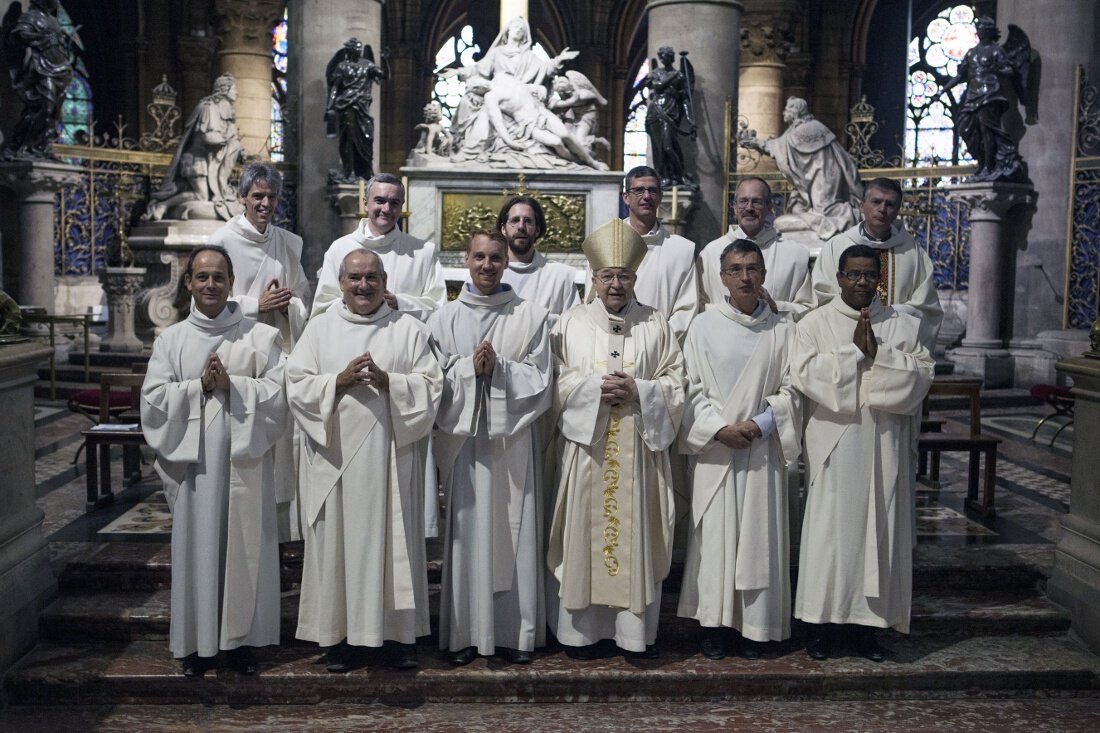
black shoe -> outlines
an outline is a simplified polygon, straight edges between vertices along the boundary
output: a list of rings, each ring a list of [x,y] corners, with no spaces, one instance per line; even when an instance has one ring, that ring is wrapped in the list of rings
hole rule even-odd
[[[497,656],[513,664],[530,664],[534,658],[533,652],[503,647],[499,647],[496,651]]]
[[[761,658],[762,654],[762,645],[755,641],[743,638],[742,637],[739,647],[740,654],[743,658],[751,660],[757,660]]]
[[[571,658],[576,660],[587,661],[598,659],[604,656],[601,646],[598,642],[593,644],[578,646],[564,646],[566,655]]]
[[[856,643],[858,653],[865,658],[873,662],[878,663],[884,661],[884,654],[877,640],[873,631],[866,630],[860,633]]]
[[[326,670],[331,673],[346,673],[352,668],[352,649],[346,642],[342,642],[328,649],[324,657],[326,665]]]
[[[214,657],[200,657],[197,653],[193,653],[181,659],[181,665],[182,673],[187,677],[191,679],[201,679],[207,670],[213,668],[214,664]]]
[[[255,675],[258,669],[258,665],[251,647],[243,646],[228,651],[227,656],[228,666],[239,674],[246,675]]]
[[[721,629],[713,628],[704,628],[703,633],[703,637],[700,643],[700,649],[703,655],[708,659],[717,660],[724,658],[726,654],[722,631]]]
[[[419,666],[416,644],[410,644],[396,643],[389,648],[388,653],[388,663],[391,668],[400,669],[413,669]]]
[[[657,659],[659,656],[658,647],[654,644],[651,645],[647,644],[644,651],[638,652],[627,652],[631,657],[639,659]]]
[[[831,637],[826,635],[822,635],[810,641],[806,646],[806,652],[813,660],[822,661],[828,659],[831,653]]]
[[[478,654],[476,647],[470,646],[456,652],[453,652],[450,656],[450,663],[461,666],[467,665],[472,662],[477,658]]]

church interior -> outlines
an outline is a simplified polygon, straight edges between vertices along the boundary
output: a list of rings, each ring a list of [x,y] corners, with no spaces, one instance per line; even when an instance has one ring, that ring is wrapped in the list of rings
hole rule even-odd
[[[1098,730],[1100,721],[1100,284],[1100,4],[1086,0],[35,0],[0,3],[8,75],[0,78],[0,402],[0,455],[8,477],[0,483],[0,730],[531,730]],[[813,252],[841,228],[804,215],[823,180],[840,177],[833,167],[795,169],[768,144],[813,120],[862,182],[888,178],[904,190],[899,219],[928,256],[943,318],[935,344],[936,376],[923,408],[913,556],[912,634],[883,633],[886,664],[849,656],[816,663],[803,654],[805,624],[759,660],[702,658],[695,624],[675,615],[683,554],[664,583],[659,659],[615,657],[578,665],[554,641],[526,667],[486,659],[455,669],[438,654],[435,635],[419,640],[421,668],[402,672],[370,661],[345,676],[326,675],[313,646],[294,639],[304,552],[300,541],[281,546],[282,645],[259,650],[260,674],[249,679],[224,669],[197,682],[182,677],[168,650],[171,515],[139,427],[112,429],[135,418],[143,370],[156,335],[185,316],[191,299],[180,283],[186,256],[241,210],[235,191],[244,163],[272,163],[284,176],[274,223],[302,238],[301,265],[314,287],[329,244],[359,227],[370,173],[391,173],[402,180],[401,230],[438,245],[450,299],[464,286],[463,253],[470,230],[497,228],[497,211],[508,195],[535,195],[548,211],[540,252],[577,269],[577,287],[587,285],[581,241],[608,219],[626,217],[623,172],[647,164],[661,172],[660,223],[701,248],[737,227],[733,203],[738,181],[753,176],[769,184],[775,227]],[[1018,173],[993,180],[961,129],[962,85],[949,89],[985,15],[994,20],[1003,44],[1026,42],[1031,74],[1009,94]],[[8,34],[19,13],[52,12],[66,39],[72,72],[44,155],[19,150],[35,95],[20,85],[19,66],[41,49],[10,51]],[[196,128],[215,109],[229,109],[240,148],[218,161],[227,197],[219,200],[210,153],[211,196],[169,186],[189,164]],[[529,32],[521,57],[557,71],[539,95],[507,95],[506,73],[482,96],[466,73],[514,40],[513,26]],[[653,83],[667,46],[689,112],[665,132],[683,166],[665,181],[667,156],[652,125]],[[360,139],[346,143],[338,66],[349,55],[369,76],[359,79]],[[443,550],[437,537],[426,544],[433,632],[437,625]],[[543,129],[531,146],[477,146],[504,111],[500,137]],[[858,216],[856,199],[842,201],[843,216]],[[791,507],[806,497],[795,476]],[[792,510],[792,542],[798,542],[799,513]]]

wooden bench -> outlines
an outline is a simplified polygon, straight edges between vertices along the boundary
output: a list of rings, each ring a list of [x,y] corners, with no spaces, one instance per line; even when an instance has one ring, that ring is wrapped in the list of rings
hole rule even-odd
[[[928,476],[934,484],[938,484],[940,469],[939,455],[943,452],[969,452],[968,489],[965,505],[986,517],[995,517],[994,498],[996,472],[997,450],[1000,439],[982,435],[936,432],[920,433],[918,440],[918,447],[922,465],[930,453],[931,467]],[[984,474],[981,474],[982,490],[980,503],[978,499],[980,460],[984,454],[985,459]]]

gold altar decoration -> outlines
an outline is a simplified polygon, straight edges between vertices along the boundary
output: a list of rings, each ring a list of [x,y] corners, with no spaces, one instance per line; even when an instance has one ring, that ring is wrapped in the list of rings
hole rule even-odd
[[[583,194],[553,193],[527,188],[524,174],[519,174],[515,188],[494,192],[442,192],[442,237],[441,248],[445,251],[464,251],[470,232],[476,229],[495,230],[500,208],[509,196],[522,194],[535,198],[543,208],[546,218],[546,231],[538,243],[538,249],[544,253],[578,253],[586,231],[586,203]]]

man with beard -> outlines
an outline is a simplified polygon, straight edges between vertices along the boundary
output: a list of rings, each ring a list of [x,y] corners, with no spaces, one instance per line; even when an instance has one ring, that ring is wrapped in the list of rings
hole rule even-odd
[[[497,222],[498,229],[508,242],[508,266],[502,278],[502,282],[511,286],[520,298],[545,307],[551,313],[551,326],[560,315],[580,301],[575,283],[576,269],[564,264],[551,261],[536,249],[537,242],[545,234],[546,224],[544,212],[538,201],[530,196],[518,195],[509,199],[500,210]]]

